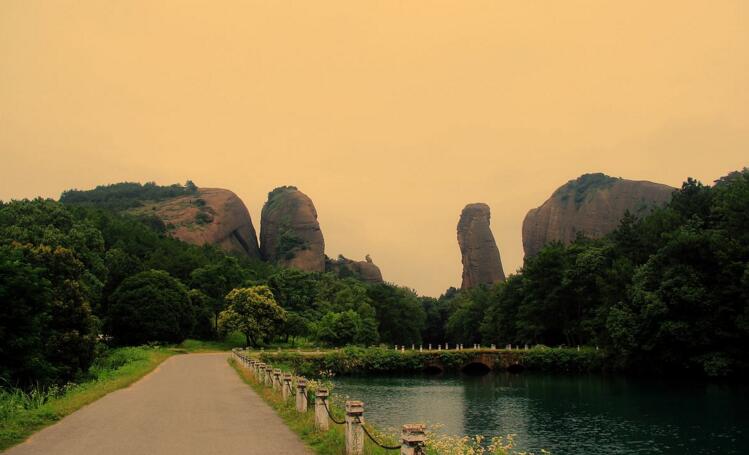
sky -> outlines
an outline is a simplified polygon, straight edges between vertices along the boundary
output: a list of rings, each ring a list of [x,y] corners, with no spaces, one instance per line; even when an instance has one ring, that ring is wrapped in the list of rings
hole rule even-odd
[[[435,297],[450,286],[460,286],[461,264],[455,229],[464,205],[483,201],[491,206],[491,224],[507,274],[522,266],[521,224],[527,211],[542,204],[558,186],[588,171],[679,186],[688,175],[708,183],[749,163],[749,1],[502,1],[380,0],[376,1],[2,0],[0,4],[0,200],[59,196],[62,190],[123,181],[196,182],[199,186],[229,188],[244,200],[259,230],[260,211],[269,191],[280,185],[294,185],[310,196],[316,205],[328,255],[361,259],[369,252],[386,279]]]

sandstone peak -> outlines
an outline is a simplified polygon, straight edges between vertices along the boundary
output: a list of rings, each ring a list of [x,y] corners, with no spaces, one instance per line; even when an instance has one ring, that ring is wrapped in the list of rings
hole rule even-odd
[[[664,204],[669,201],[675,188],[662,184],[645,181],[636,181],[611,177],[602,173],[592,173],[583,175],[561,186],[539,207],[530,210],[523,221],[523,244],[526,257],[534,255],[547,243],[555,241],[571,243],[580,233],[592,238],[599,238],[615,229],[627,210],[638,217],[647,214],[653,207]]]
[[[275,189],[268,194],[268,199],[263,208],[261,216],[260,249],[263,259],[285,266],[313,272],[323,272],[325,268],[324,239],[317,218],[317,212],[311,199],[306,195],[293,186],[283,186]]]
[[[197,245],[210,244],[216,245],[226,251],[259,259],[260,255],[256,234],[250,215],[242,200],[229,190],[216,188],[198,188],[194,194],[185,195],[145,204],[129,212],[137,214],[154,215],[164,223],[167,233],[180,240]]]
[[[505,279],[498,248],[490,228],[490,209],[488,205],[483,203],[473,203],[465,206],[461,214],[457,229],[457,237],[462,257],[463,271],[461,288],[466,289],[482,284],[492,284]]]

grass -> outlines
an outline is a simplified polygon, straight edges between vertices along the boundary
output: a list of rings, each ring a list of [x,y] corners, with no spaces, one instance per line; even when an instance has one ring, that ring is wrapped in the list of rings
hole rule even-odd
[[[25,440],[32,434],[111,392],[128,386],[156,368],[163,361],[179,351],[172,349],[153,347],[126,347],[111,350],[95,362],[88,373],[88,380],[78,384],[69,384],[63,387],[51,387],[43,390],[38,388],[27,391],[15,389],[0,389],[0,452]]]

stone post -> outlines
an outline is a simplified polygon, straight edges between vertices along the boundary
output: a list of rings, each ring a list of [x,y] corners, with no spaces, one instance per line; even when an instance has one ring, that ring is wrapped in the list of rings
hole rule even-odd
[[[415,350],[415,346],[416,345],[412,344],[411,349],[412,351]]]
[[[442,349],[442,345],[438,345],[438,351],[441,351]]]
[[[395,349],[397,352],[398,348],[398,346],[397,343],[394,347],[394,351]]]
[[[298,378],[296,386],[296,410],[301,413],[307,412],[307,389],[307,382],[305,378]]]
[[[428,344],[428,350],[430,350],[431,352],[432,348],[432,344],[430,344],[432,343]]]
[[[329,393],[327,389],[320,388],[316,391],[315,398],[315,428],[319,431],[327,431],[329,427],[328,412],[326,409],[326,405],[325,400],[327,400]]]
[[[423,345],[420,345],[419,350],[419,352],[423,352]]]
[[[274,369],[273,372],[273,381],[272,386],[274,391],[278,391],[282,386],[281,379],[281,374],[282,374],[280,369]]]
[[[405,347],[403,346],[401,346],[401,351],[402,353],[405,352]]]
[[[346,401],[345,408],[346,412],[345,421],[345,451],[346,455],[359,455],[363,453],[364,439],[364,431],[362,427],[364,422],[363,413],[363,402],[359,401]]]
[[[288,400],[291,394],[291,387],[292,375],[289,373],[284,373],[283,376],[282,395],[284,403]]]
[[[403,455],[418,455],[422,453],[422,449],[426,441],[425,430],[425,425],[421,424],[405,424],[402,428],[402,437],[401,442],[402,442],[400,454]]]
[[[272,377],[273,367],[270,365],[266,365],[265,371],[264,374],[264,383],[267,387],[272,385]]]
[[[445,345],[445,350],[449,350],[449,343],[446,342]]]

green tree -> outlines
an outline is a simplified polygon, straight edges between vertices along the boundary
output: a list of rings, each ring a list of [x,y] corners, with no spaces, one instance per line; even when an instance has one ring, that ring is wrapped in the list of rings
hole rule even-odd
[[[341,346],[353,344],[360,330],[362,323],[361,318],[358,313],[352,310],[348,310],[343,312],[329,312],[318,322],[316,337],[322,342],[332,346]]]
[[[187,289],[181,282],[164,271],[148,270],[126,278],[113,294],[109,309],[109,322],[112,336],[117,344],[136,345],[151,342],[180,342],[189,336],[195,323],[195,318]]]
[[[55,377],[52,366],[46,357],[43,335],[48,322],[48,316],[53,294],[50,281],[44,278],[44,269],[33,265],[26,259],[21,248],[7,245],[0,247],[0,380],[5,383],[26,385],[36,382],[46,383]]]
[[[297,337],[302,337],[307,335],[309,331],[309,324],[308,320],[299,314],[294,312],[287,312],[287,319],[283,326],[282,331],[288,342],[290,338],[293,343]]]
[[[214,314],[213,301],[201,291],[196,289],[190,289],[188,293],[195,321],[193,329],[190,335],[191,338],[204,339],[210,339],[215,337]]]
[[[227,256],[218,261],[196,269],[190,275],[190,282],[192,287],[201,291],[212,300],[216,329],[218,329],[218,320],[219,314],[225,307],[225,296],[233,289],[241,284],[245,279],[247,275],[241,267],[237,259],[233,257]]]
[[[247,345],[257,346],[259,341],[268,339],[280,330],[287,318],[286,311],[277,304],[271,290],[264,285],[245,288],[238,288],[231,291],[226,297],[227,307],[219,314],[219,328],[222,332],[239,331],[245,335]]]
[[[380,339],[387,342],[401,345],[410,344],[419,344],[421,340],[421,332],[425,324],[426,316],[415,292],[409,289],[383,283],[370,286],[367,293],[376,312],[379,325]]]

